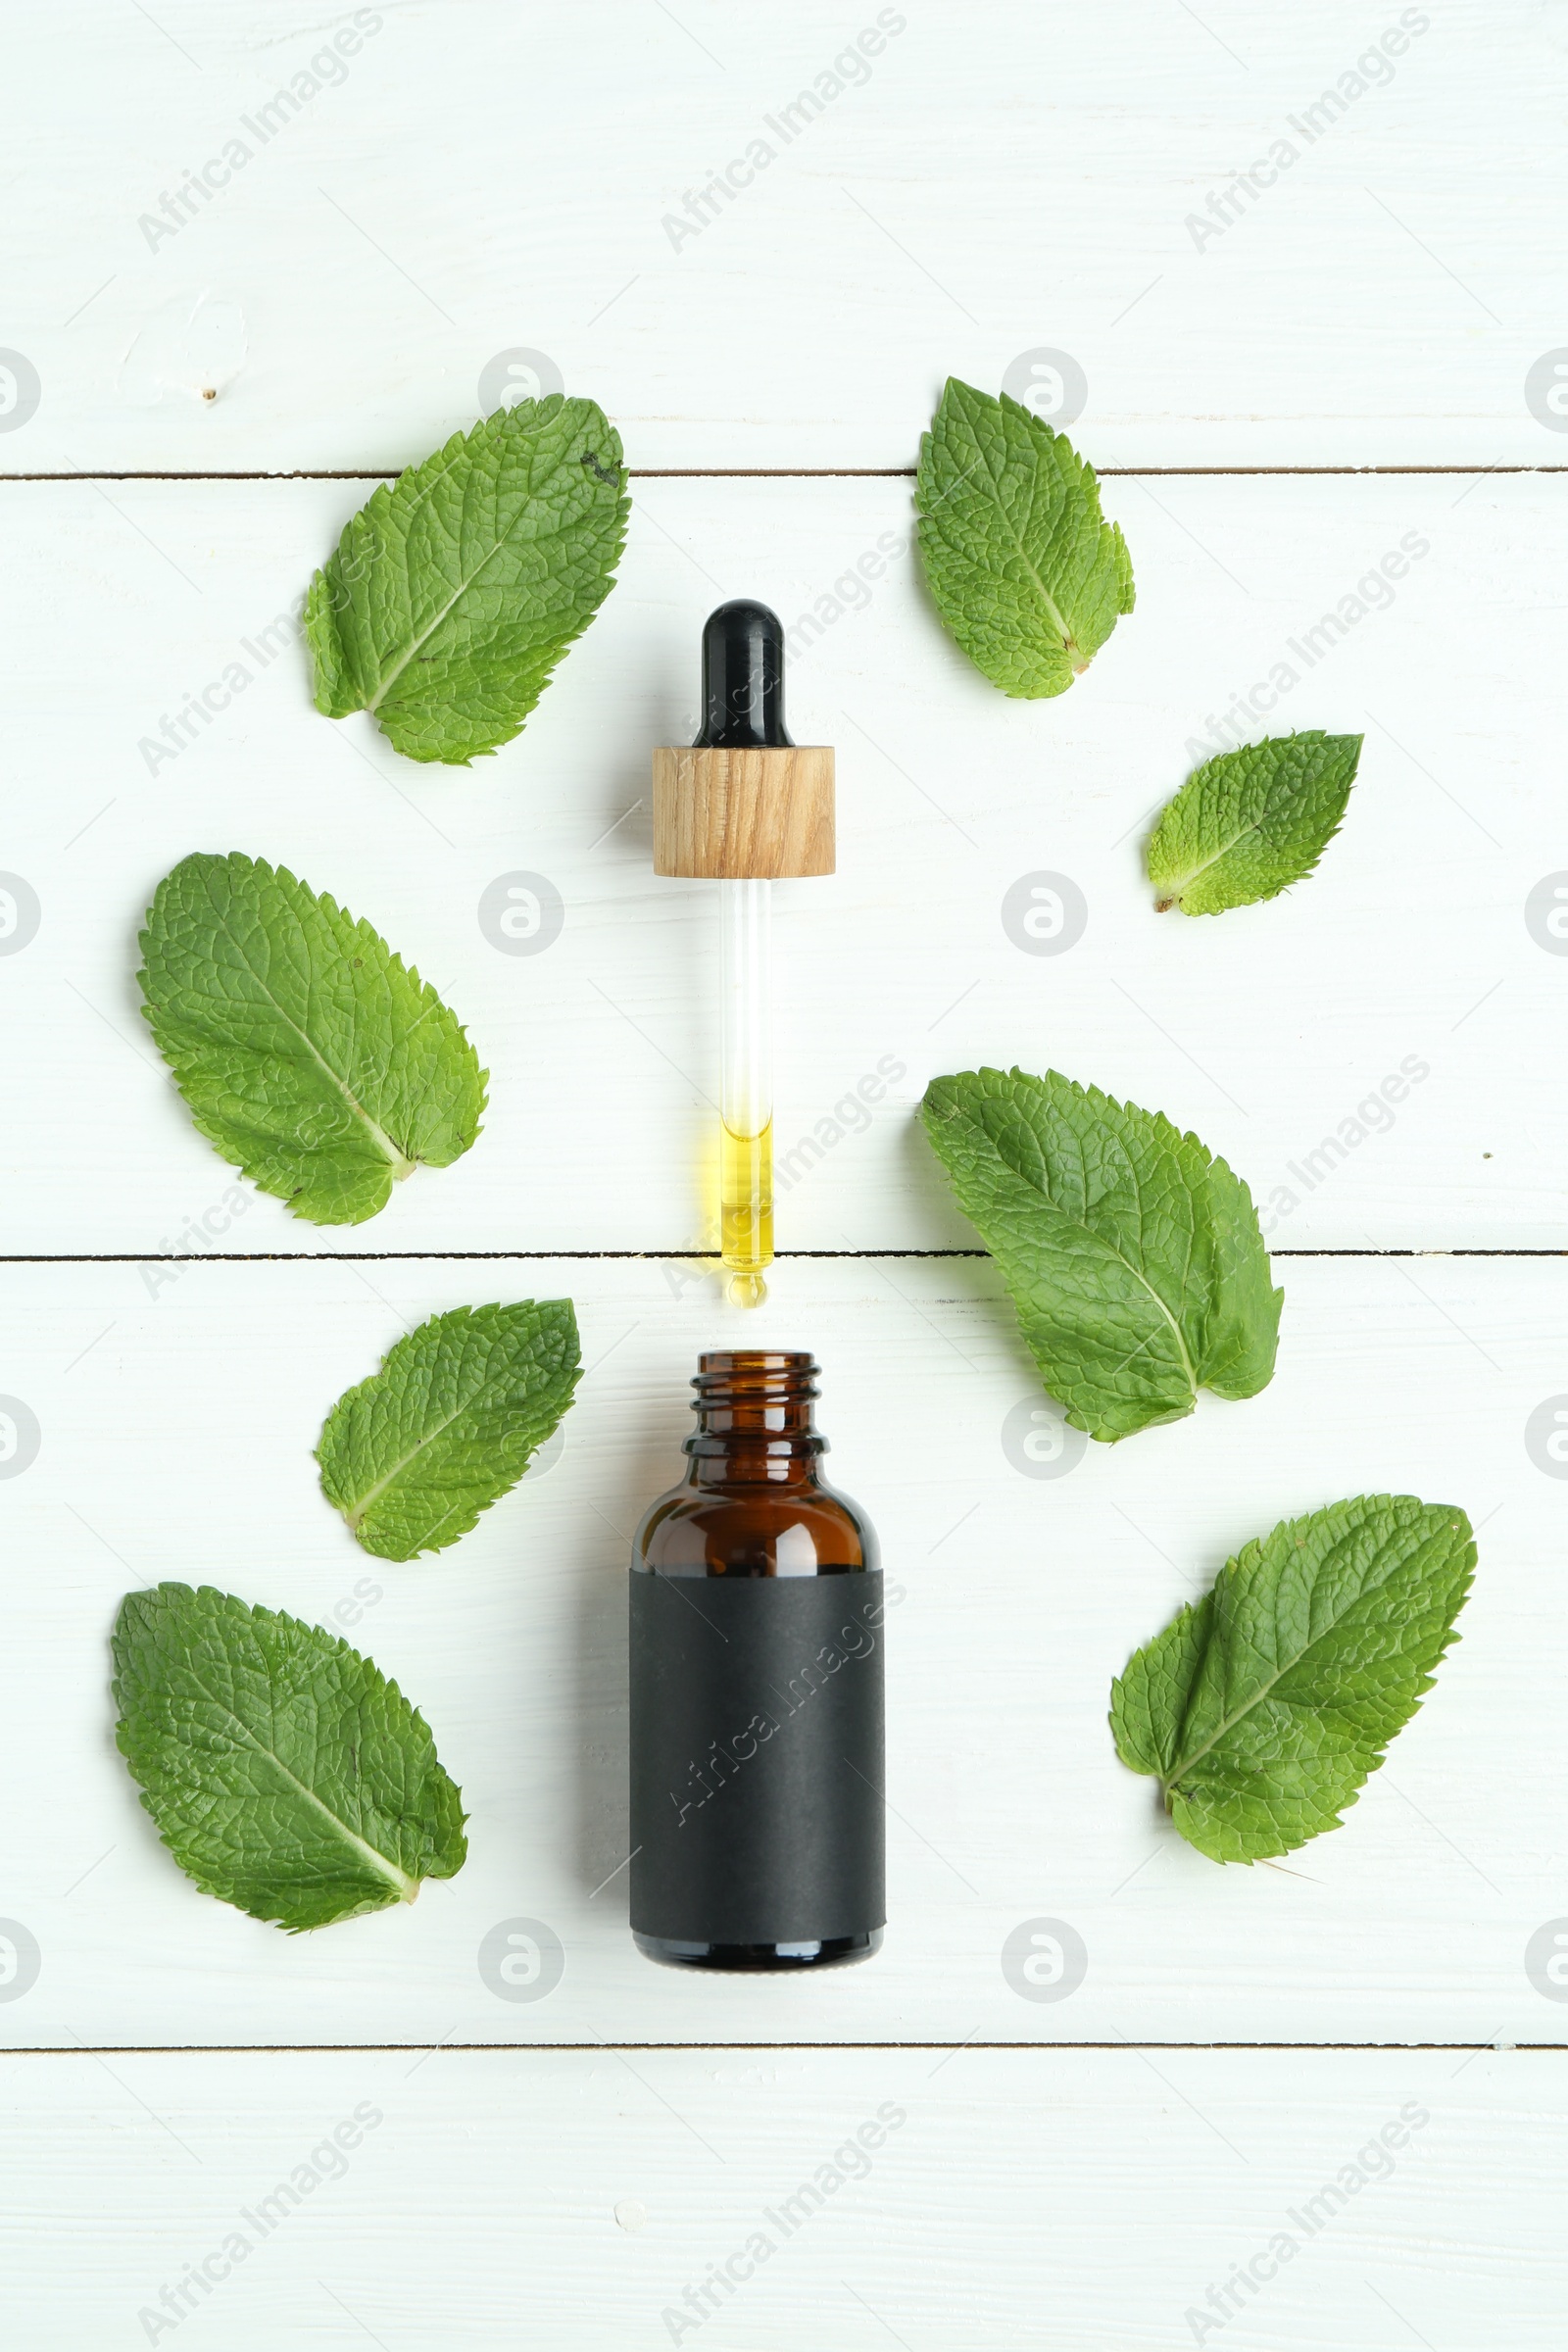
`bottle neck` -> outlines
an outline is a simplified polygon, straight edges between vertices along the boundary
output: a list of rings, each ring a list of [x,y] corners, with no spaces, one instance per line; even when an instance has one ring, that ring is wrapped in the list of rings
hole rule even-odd
[[[698,1488],[730,1487],[743,1484],[808,1485],[816,1483],[817,1458],[827,1449],[827,1442],[815,1429],[811,1407],[817,1394],[815,1360],[806,1352],[744,1350],[702,1354],[694,1382],[697,1429],[684,1445],[691,1461],[686,1484]]]

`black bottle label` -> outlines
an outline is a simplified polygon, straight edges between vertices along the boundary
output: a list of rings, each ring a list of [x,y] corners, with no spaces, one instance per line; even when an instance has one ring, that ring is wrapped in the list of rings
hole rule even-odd
[[[689,1578],[635,1571],[630,1576],[631,1926],[644,1936],[701,1943],[796,1943],[858,1934],[885,1924],[883,1578],[880,1572],[783,1578]]]

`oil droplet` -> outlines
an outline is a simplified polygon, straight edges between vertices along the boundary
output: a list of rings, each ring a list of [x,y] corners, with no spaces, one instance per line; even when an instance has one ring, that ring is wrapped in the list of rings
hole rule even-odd
[[[767,1297],[767,1286],[760,1273],[737,1273],[731,1278],[727,1291],[728,1299],[739,1307],[752,1308],[760,1304]]]

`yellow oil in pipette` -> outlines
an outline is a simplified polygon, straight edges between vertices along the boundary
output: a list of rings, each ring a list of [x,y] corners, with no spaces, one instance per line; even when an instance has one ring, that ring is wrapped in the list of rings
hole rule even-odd
[[[733,1303],[744,1306],[759,1305],[767,1297],[763,1273],[773,1259],[772,1122],[756,1135],[739,1135],[720,1122],[720,1227],[722,1262],[730,1274],[727,1294]]]

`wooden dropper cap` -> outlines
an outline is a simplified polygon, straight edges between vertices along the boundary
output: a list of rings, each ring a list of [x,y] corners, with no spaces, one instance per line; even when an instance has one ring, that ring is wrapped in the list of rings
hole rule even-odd
[[[654,866],[660,875],[730,879],[808,876],[832,873],[835,866],[834,751],[828,746],[793,746],[783,724],[783,629],[770,608],[749,600],[733,600],[710,612],[703,633],[704,723],[694,746],[658,748],[653,755]]]

